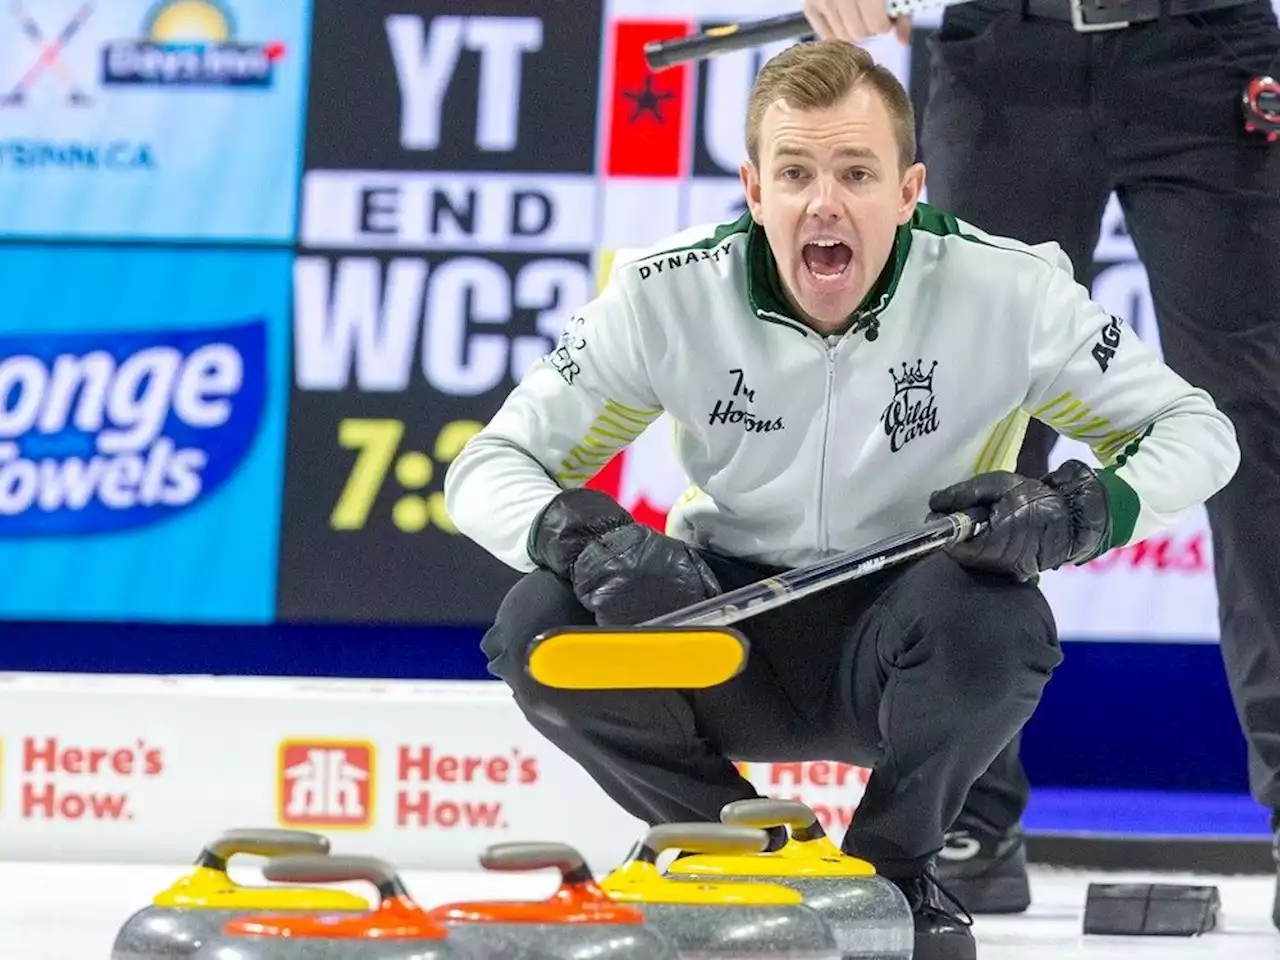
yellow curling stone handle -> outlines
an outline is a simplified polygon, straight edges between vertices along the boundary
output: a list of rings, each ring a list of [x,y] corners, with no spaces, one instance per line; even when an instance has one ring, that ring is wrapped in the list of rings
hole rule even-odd
[[[192,872],[182,877],[153,899],[154,906],[167,908],[270,910],[369,910],[369,904],[365,899],[340,890],[287,886],[240,886],[227,875],[227,863],[234,855],[245,854],[267,857],[298,855],[327,855],[330,848],[329,839],[319,834],[305,831],[272,829],[234,829],[226,831],[204,847]]]
[[[844,854],[827,836],[812,809],[800,801],[768,798],[758,798],[732,802],[721,810],[721,820],[726,824],[764,829],[780,826],[787,826],[789,836],[785,845],[775,852],[718,856],[709,855],[685,857],[671,863],[668,874],[684,877],[762,877],[766,878],[861,877],[874,876],[876,871],[867,861]]]
[[[741,855],[761,852],[766,846],[769,838],[764,831],[748,827],[713,823],[662,824],[649,829],[633,848],[624,862],[604,879],[601,886],[612,898],[621,902],[636,903],[699,905],[792,905],[804,903],[802,895],[785,886],[763,883],[694,883],[671,879],[663,875],[655,863],[662,853],[672,850],[698,854]]]

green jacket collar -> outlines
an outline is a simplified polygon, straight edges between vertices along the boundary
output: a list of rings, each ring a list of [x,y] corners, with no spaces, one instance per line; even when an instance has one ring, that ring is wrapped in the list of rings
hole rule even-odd
[[[763,229],[753,220],[749,212],[743,216],[747,230],[747,293],[751,308],[760,319],[794,326],[806,333],[811,332],[809,328],[794,317],[792,309],[786,298],[775,260]],[[898,228],[889,259],[872,288],[849,319],[850,325],[861,315],[879,313],[887,307],[897,289],[910,251],[912,232],[910,222]]]

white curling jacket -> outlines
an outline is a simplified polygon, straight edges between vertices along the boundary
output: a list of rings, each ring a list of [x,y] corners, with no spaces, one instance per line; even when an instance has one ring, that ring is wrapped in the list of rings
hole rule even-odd
[[[747,213],[734,222],[689,229],[615,267],[609,285],[576,313],[554,350],[534,364],[488,424],[472,438],[445,476],[446,508],[460,531],[518,571],[532,570],[527,538],[536,515],[561,489],[581,485],[665,411],[675,423],[675,453],[693,484],[670,512],[667,533],[715,552],[781,566],[802,565],[921,524],[931,492],[981,472],[1013,469],[1030,416],[1090,446],[1101,463],[1115,528],[1108,549],[1145,538],[1174,523],[1229,482],[1240,456],[1232,425],[1208,397],[1165,366],[1151,347],[1089,297],[1056,243],[1031,246],[986,233],[922,203],[910,223],[899,229],[889,262],[847,334],[823,337],[791,316],[765,235]]]

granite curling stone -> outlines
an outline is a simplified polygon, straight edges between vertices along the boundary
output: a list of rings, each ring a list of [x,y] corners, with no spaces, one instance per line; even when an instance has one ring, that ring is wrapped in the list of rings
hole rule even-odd
[[[235,855],[244,854],[266,857],[293,853],[323,856],[329,852],[329,839],[312,832],[274,829],[230,829],[204,847],[195,862],[195,869],[156,895],[151,904],[132,915],[119,930],[112,948],[111,960],[167,960],[190,957],[229,920],[244,914],[265,911],[367,911],[370,906],[365,900],[340,890],[238,885],[227,874],[228,863]]]
[[[732,802],[721,811],[723,823],[765,829],[784,826],[788,832],[787,844],[774,852],[724,855],[700,855],[681,858],[668,866],[667,875],[683,880],[751,882],[762,881],[785,885],[802,894],[805,904],[817,912],[832,930],[844,960],[911,960],[914,943],[914,922],[908,902],[896,885],[877,874],[872,864],[842,852],[826,834],[812,809],[800,801],[760,798]]]
[[[841,956],[832,932],[816,911],[804,905],[801,893],[780,884],[712,881],[687,882],[665,876],[656,865],[660,856],[669,850],[695,854],[742,855],[764,850],[769,836],[761,829],[713,823],[657,825],[646,832],[622,864],[603,880],[601,886],[617,901],[633,904],[642,910],[649,924],[666,934],[685,960],[778,960],[837,960]]]
[[[560,872],[560,884],[546,900],[524,902],[495,900],[450,903],[431,910],[431,916],[448,926],[450,934],[466,944],[493,951],[493,956],[531,960],[535,957],[568,960],[679,960],[680,955],[667,938],[647,924],[642,910],[616,902],[600,888],[581,854],[573,846],[556,843],[503,843],[490,846],[480,853],[479,862],[488,871],[523,872],[554,868]]]
[[[364,913],[258,914],[242,916],[228,922],[220,936],[207,942],[195,955],[194,960],[498,960],[497,955],[475,952],[453,941],[445,927],[432,919],[413,899],[391,865],[373,857],[294,855],[269,860],[262,873],[271,881],[294,883],[345,883],[365,881],[374,885],[379,897],[378,906]]]

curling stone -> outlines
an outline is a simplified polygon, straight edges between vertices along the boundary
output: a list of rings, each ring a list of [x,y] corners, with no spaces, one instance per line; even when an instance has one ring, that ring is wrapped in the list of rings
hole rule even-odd
[[[475,953],[453,942],[444,926],[430,919],[424,910],[412,900],[396,872],[381,859],[359,856],[321,856],[302,854],[271,859],[264,867],[264,876],[271,881],[290,883],[344,883],[364,880],[377,887],[379,906],[365,913],[247,914],[227,922],[222,934],[206,943],[195,955],[194,960],[498,960],[496,955]]]
[[[620,866],[600,883],[613,899],[640,907],[648,922],[668,937],[685,960],[760,960],[767,957],[794,960],[838,960],[840,953],[831,930],[816,912],[804,904],[801,893],[780,884],[741,882],[683,882],[664,875],[657,866],[659,856],[672,849],[694,854],[743,855],[764,850],[769,836],[761,829],[713,823],[664,824],[648,830]]]
[[[872,864],[842,852],[827,835],[811,809],[802,802],[763,798],[730,802],[720,813],[723,823],[758,828],[787,827],[789,839],[781,849],[768,853],[687,856],[668,865],[668,876],[685,880],[765,881],[786,886],[802,894],[806,905],[817,911],[831,929],[845,960],[911,960],[914,943],[914,922],[908,902],[896,885],[877,874]]]
[[[681,956],[667,938],[647,924],[643,911],[616,902],[600,888],[580,853],[571,846],[554,843],[505,843],[490,846],[480,854],[479,863],[487,870],[509,872],[555,868],[560,871],[561,883],[548,899],[540,901],[482,901],[445,904],[431,911],[431,916],[448,926],[451,936],[489,956],[527,960],[538,958],[609,960],[677,960]]]
[[[236,829],[227,831],[205,847],[195,862],[195,869],[155,896],[151,905],[136,912],[118,931],[111,954],[112,960],[169,960],[193,955],[205,941],[218,933],[230,918],[262,910],[325,910],[366,911],[370,907],[364,899],[338,890],[236,885],[227,874],[228,861],[238,853],[267,857],[279,854],[302,853],[323,856],[329,851],[329,840],[321,835],[304,831],[272,829]]]

